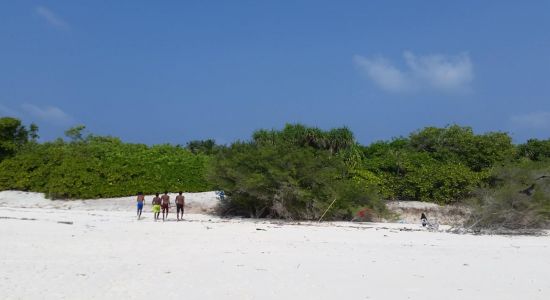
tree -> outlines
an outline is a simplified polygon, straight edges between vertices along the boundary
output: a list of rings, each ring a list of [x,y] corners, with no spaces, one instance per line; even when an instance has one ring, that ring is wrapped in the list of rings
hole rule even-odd
[[[19,150],[21,146],[28,142],[29,136],[29,132],[22,124],[20,120],[15,118],[9,117],[2,117],[0,120],[0,161],[8,157],[12,156]],[[31,132],[34,136],[38,129],[36,125],[32,124],[31,127]]]
[[[65,136],[69,138],[71,141],[75,142],[79,141],[83,141],[84,137],[83,136],[83,131],[85,130],[86,126],[84,125],[78,125],[73,127],[72,127],[65,131]]]
[[[495,163],[504,161],[513,157],[515,151],[511,138],[508,134],[500,132],[491,132],[480,135],[475,135],[471,127],[462,127],[457,125],[453,125],[442,128],[432,127],[427,127],[410,135],[410,146],[415,150],[429,153],[433,157],[441,161],[450,162],[452,161],[466,163],[473,171],[480,171],[492,167]]]
[[[464,200],[471,196],[474,190],[487,180],[488,176],[487,170],[497,162],[501,162],[512,157],[513,146],[508,135],[501,133],[489,133],[482,135],[475,135],[470,127],[462,127],[454,125],[446,128],[427,127],[422,130],[412,133],[409,138],[398,138],[388,142],[376,142],[367,147],[362,148],[364,156],[364,167],[375,174],[381,180],[380,189],[382,196],[391,199],[431,201],[442,203],[449,203]]]
[[[30,124],[29,133],[29,137],[30,137],[32,141],[36,142],[37,141],[39,137],[38,132],[39,129],[37,125],[33,123]]]
[[[315,127],[310,127],[300,124],[286,124],[282,130],[259,130],[254,132],[252,136],[252,140],[259,145],[270,144],[285,144],[292,146],[304,147],[308,146],[318,150],[327,150],[334,154],[354,148],[357,144],[351,131],[347,127],[331,129],[327,132]]]
[[[525,157],[531,160],[535,161],[539,161],[550,157],[550,139],[544,140],[530,139],[524,144],[519,145],[518,149],[518,153],[520,157]]]
[[[191,141],[186,144],[186,148],[190,151],[195,154],[200,153],[208,155],[211,155],[215,153],[220,148],[213,139],[208,139],[206,140],[195,140]]]
[[[354,170],[347,164],[345,150],[351,149],[351,144],[355,145],[351,134],[344,131],[328,131],[333,133],[332,139],[327,139],[328,133],[315,128],[309,128],[299,124],[285,126],[284,130],[260,130],[255,132],[251,142],[236,142],[219,152],[212,161],[208,179],[219,189],[224,190],[227,197],[223,207],[223,213],[248,216],[257,218],[264,217],[294,219],[317,219],[335,198],[335,203],[325,218],[340,219],[351,219],[354,211],[364,207],[373,208],[375,212],[382,212],[383,208],[373,185],[368,183],[377,177],[368,171]]]

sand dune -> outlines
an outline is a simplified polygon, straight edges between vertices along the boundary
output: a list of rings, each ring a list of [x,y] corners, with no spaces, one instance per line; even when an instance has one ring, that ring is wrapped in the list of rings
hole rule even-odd
[[[549,299],[550,253],[550,238],[546,236],[476,236],[424,231],[418,224],[392,224],[332,222],[328,223],[286,223],[236,219],[223,219],[207,214],[187,214],[184,222],[175,222],[173,213],[168,222],[153,222],[147,206],[143,220],[135,220],[134,197],[81,201],[49,201],[39,194],[8,191],[0,193],[0,299],[7,299],[314,299]],[[186,194],[189,203],[206,210],[217,202],[214,193]]]
[[[84,200],[77,199],[68,201],[58,200],[53,201],[45,198],[42,193],[38,193],[15,191],[0,191],[0,206],[27,208],[43,208],[66,209],[89,210],[124,211],[131,211],[135,210],[135,204],[136,198],[135,196],[115,198]],[[184,193],[186,201],[186,210],[190,213],[208,213],[212,211],[218,203],[217,195],[213,192],[191,193]],[[153,195],[146,195],[145,211],[150,206]],[[177,194],[170,193],[172,204]]]

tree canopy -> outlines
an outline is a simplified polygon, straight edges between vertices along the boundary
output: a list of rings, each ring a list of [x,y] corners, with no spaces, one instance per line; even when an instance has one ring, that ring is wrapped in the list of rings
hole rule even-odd
[[[369,182],[368,177],[357,176],[342,153],[350,150],[356,144],[349,129],[343,128],[326,131],[297,124],[287,126],[282,130],[261,130],[254,133],[251,142],[237,142],[222,150],[213,159],[208,178],[217,188],[224,190],[228,198],[223,208],[225,213],[244,215],[255,217],[268,217],[292,219],[318,219],[334,200],[334,205],[326,217],[336,219],[350,219],[358,209],[368,207],[381,212],[383,207],[378,196],[374,190],[374,182]]]
[[[35,141],[38,137],[38,126],[32,123],[28,129],[22,125],[22,122],[18,119],[10,117],[2,117],[0,120],[0,161],[8,157],[15,155],[17,151],[21,149],[21,147],[30,141]]]

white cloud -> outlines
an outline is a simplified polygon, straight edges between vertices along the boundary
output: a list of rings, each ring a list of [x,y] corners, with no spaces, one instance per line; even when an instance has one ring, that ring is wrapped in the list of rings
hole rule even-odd
[[[69,29],[69,24],[51,10],[43,6],[36,6],[35,8],[35,12],[52,26],[56,28],[65,30]]]
[[[60,124],[66,124],[72,122],[74,119],[59,108],[52,106],[43,107],[43,108],[30,104],[24,104],[20,106],[25,112],[32,116],[45,121]]]
[[[538,111],[540,112],[534,112],[513,116],[511,117],[511,121],[518,126],[526,128],[541,129],[546,129],[550,128],[550,112]]]
[[[365,72],[367,76],[383,89],[390,91],[400,92],[409,90],[412,88],[410,80],[403,72],[393,66],[383,58],[372,59],[368,59],[361,56],[355,56],[354,60],[357,66],[358,66]]]
[[[366,74],[366,76],[382,89],[391,92],[399,93],[431,90],[445,92],[462,92],[471,90],[470,85],[474,77],[473,66],[468,54],[462,54],[454,56],[436,55],[417,56],[410,52],[404,52],[403,56],[405,61],[406,68],[400,69],[396,67],[390,62],[383,58],[368,58],[357,55],[353,58],[357,67]]]

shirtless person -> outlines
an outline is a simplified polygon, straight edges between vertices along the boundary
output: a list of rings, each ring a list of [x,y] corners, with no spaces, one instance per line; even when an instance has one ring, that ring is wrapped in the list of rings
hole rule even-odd
[[[137,197],[137,215],[138,221],[140,218],[142,213],[144,202],[144,196],[142,192],[138,192]]]
[[[167,196],[167,191],[165,191],[163,195],[161,197],[161,205],[163,217],[163,221],[165,221],[165,217],[167,219],[169,209],[170,205],[170,198],[168,194]]]
[[[183,196],[181,191],[180,191],[178,196],[176,196],[175,200],[177,208],[177,219],[179,222],[180,218],[180,209],[181,211],[181,220],[183,220],[184,209],[185,201],[185,197]]]
[[[158,193],[156,193],[155,196],[152,201],[152,210],[154,214],[154,219],[156,222],[159,218],[160,211],[161,205],[161,200]]]

